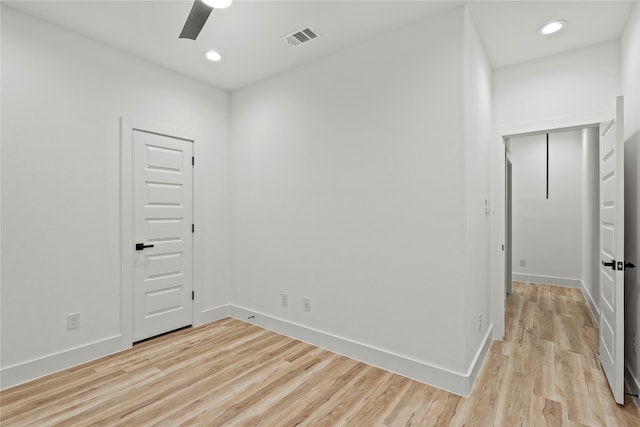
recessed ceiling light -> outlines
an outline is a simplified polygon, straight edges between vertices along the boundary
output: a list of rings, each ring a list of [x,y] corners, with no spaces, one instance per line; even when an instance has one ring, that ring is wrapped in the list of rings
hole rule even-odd
[[[548,23],[544,25],[538,29],[538,34],[543,35],[550,35],[558,32],[564,29],[567,25],[567,21],[563,20],[557,20]]]
[[[206,58],[211,61],[216,62],[221,60],[221,56],[218,52],[214,51],[208,51],[205,55]]]
[[[223,9],[228,7],[232,4],[232,0],[202,0],[203,2],[204,3],[211,7],[219,9]]]

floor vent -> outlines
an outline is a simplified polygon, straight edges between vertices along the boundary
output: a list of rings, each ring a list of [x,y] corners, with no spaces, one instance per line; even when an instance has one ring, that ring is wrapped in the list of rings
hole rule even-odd
[[[319,33],[316,31],[308,27],[302,29],[283,37],[283,39],[290,45],[294,46],[298,46],[319,37]]]

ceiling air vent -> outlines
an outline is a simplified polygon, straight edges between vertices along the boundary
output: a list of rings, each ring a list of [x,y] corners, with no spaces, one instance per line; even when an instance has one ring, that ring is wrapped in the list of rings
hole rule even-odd
[[[293,46],[298,46],[319,37],[319,32],[315,31],[308,27],[302,29],[283,37],[284,40],[289,44]]]

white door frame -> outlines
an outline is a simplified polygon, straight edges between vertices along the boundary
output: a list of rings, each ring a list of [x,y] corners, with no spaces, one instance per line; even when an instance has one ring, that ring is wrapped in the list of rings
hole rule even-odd
[[[505,189],[506,153],[505,141],[509,136],[539,132],[543,130],[563,129],[567,128],[598,125],[608,117],[607,110],[597,113],[580,114],[559,118],[494,128],[492,148],[492,166],[493,176],[492,201],[496,215],[492,218],[491,261],[492,269],[491,308],[493,327],[493,338],[497,340],[503,340],[505,332],[505,307],[506,285],[505,253],[502,249],[505,239],[506,222]]]
[[[191,131],[147,120],[127,117],[121,117],[120,123],[120,259],[121,309],[121,320],[120,331],[122,339],[122,346],[126,348],[131,347],[133,343],[133,259],[134,251],[133,228],[133,130],[137,129],[158,134],[172,136],[192,142],[194,157],[196,152],[196,135]],[[196,314],[199,310],[201,302],[201,290],[199,286],[200,281],[196,280],[195,267],[195,250],[197,246],[195,241],[198,233],[193,235],[193,255],[192,259],[193,281],[193,287],[196,297],[193,303],[192,325],[196,324]],[[195,186],[196,182],[194,169],[193,180],[193,187],[192,212],[194,225],[196,220]]]
[[[513,271],[512,272],[513,232],[512,222],[513,212],[513,193],[512,186],[513,164],[511,160],[509,144],[505,144],[505,209],[505,242],[504,246],[505,260],[505,279],[506,295],[512,293]],[[508,265],[507,261],[512,264]]]

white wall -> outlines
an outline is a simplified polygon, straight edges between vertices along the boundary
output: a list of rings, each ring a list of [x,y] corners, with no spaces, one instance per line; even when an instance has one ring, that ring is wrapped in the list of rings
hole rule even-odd
[[[476,188],[466,190],[467,180],[485,179],[482,165],[466,174],[464,149],[483,150],[482,138],[476,142],[467,131],[487,132],[489,108],[489,73],[474,35],[465,36],[466,11],[458,9],[386,35],[231,94],[233,228],[233,273],[236,305],[256,314],[256,323],[280,321],[337,338],[343,343],[330,348],[371,362],[370,355],[379,350],[398,359],[380,359],[383,367],[411,375],[405,364],[418,362],[420,379],[466,394],[468,386],[451,385],[445,377],[468,378],[469,361],[479,347],[467,348],[467,285],[466,260],[487,247],[466,235],[468,228],[485,219]],[[485,109],[465,128],[464,100]],[[368,349],[358,356],[348,349],[354,342]],[[302,311],[302,297],[311,297],[312,312]],[[289,293],[289,307],[280,307],[280,292]],[[473,310],[486,310],[487,303],[481,299]],[[474,213],[467,215],[467,204],[474,204]],[[484,190],[489,183],[479,181],[477,189]],[[487,287],[481,273],[478,287]],[[487,227],[478,230],[481,240]]]
[[[580,130],[549,133],[549,198],[546,197],[546,174],[547,169],[546,134],[541,134],[510,138],[513,169],[512,181],[513,185],[513,279],[521,281],[579,287],[582,274],[582,136]],[[520,265],[523,259],[527,265]]]
[[[621,39],[621,70],[622,92],[625,97],[624,109],[625,133],[625,258],[637,265],[636,269],[628,269],[625,274],[625,358],[627,365],[627,382],[635,393],[640,393],[640,349],[633,353],[631,344],[633,336],[637,337],[640,330],[640,169],[640,2],[637,2],[630,16]]]
[[[199,299],[196,323],[210,319],[209,309],[229,303],[231,298],[228,249],[228,93],[194,81],[67,31],[2,7],[2,254],[1,361],[3,386],[114,351],[128,345],[117,338],[121,336],[119,252],[119,117],[124,116],[148,119],[197,132],[201,137],[194,147],[199,166],[195,170],[195,219],[197,226],[195,254],[195,287],[204,290]],[[80,328],[69,333],[66,329],[66,314],[80,312]]]
[[[610,41],[548,57],[494,70],[493,78],[494,98],[494,124],[499,128],[512,127],[518,125],[535,126],[536,122],[545,122],[543,126],[547,126],[550,121],[560,121],[558,128],[567,125],[560,120],[580,116],[589,117],[594,124],[609,107],[614,106],[614,99],[619,93],[619,41]],[[539,127],[532,130],[545,130],[550,128]]]
[[[202,137],[196,146],[197,165],[195,173],[196,226],[202,237],[196,250],[195,269],[203,290],[195,323],[211,320],[232,300],[231,313],[240,317],[252,309],[257,323],[282,322],[324,343],[333,343],[350,355],[467,395],[490,343],[485,252],[488,229],[483,202],[488,191],[487,154],[490,119],[491,72],[467,12],[460,8],[240,91],[233,96],[233,193],[228,193],[228,94],[162,69],[92,41],[3,7],[2,121],[2,185],[2,387],[125,348],[120,322],[119,255],[119,161],[118,118],[124,116],[149,119],[196,132]],[[68,312],[81,312],[81,329],[71,332],[64,330]],[[302,312],[301,297],[312,297],[312,313]],[[280,308],[279,293],[289,292],[290,308]],[[384,59],[375,54],[382,47],[393,53]],[[228,221],[233,224],[233,242],[227,238]],[[234,211],[232,220],[226,208],[231,199]],[[226,248],[233,247],[231,263]],[[485,316],[478,328],[478,314]]]
[[[581,277],[584,294],[594,314],[599,318],[599,285],[600,255],[599,244],[600,240],[599,223],[599,127],[592,127],[581,130],[582,146],[582,239],[582,272]]]
[[[486,335],[491,324],[490,313],[490,215],[485,212],[485,202],[490,196],[490,146],[492,131],[491,106],[491,88],[492,72],[483,48],[470,15],[465,13],[464,49],[465,53],[464,120],[464,136],[465,216],[465,246],[466,266],[464,270],[467,290],[466,297],[466,308],[467,366],[474,366],[474,359],[486,340]]]

